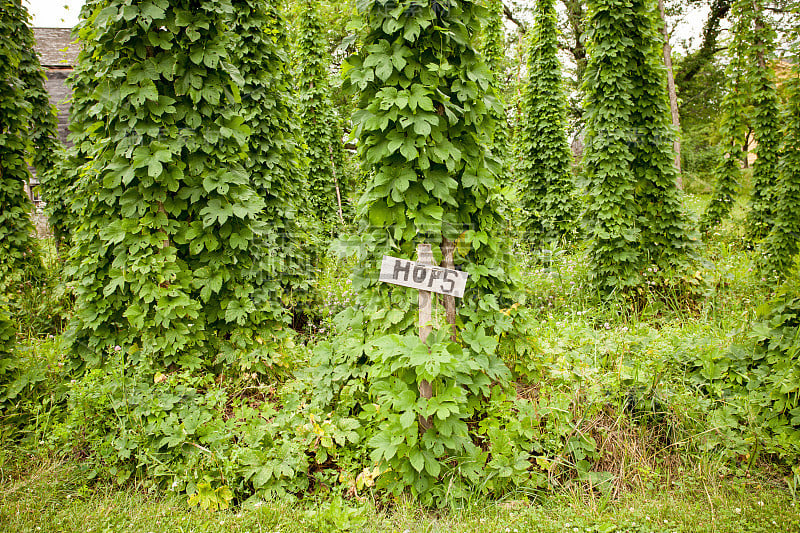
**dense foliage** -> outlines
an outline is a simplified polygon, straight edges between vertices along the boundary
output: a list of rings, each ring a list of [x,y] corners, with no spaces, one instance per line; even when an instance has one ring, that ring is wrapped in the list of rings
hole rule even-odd
[[[455,458],[470,457],[479,464],[481,451],[474,443],[466,420],[475,414],[482,400],[489,396],[492,381],[505,379],[508,372],[495,353],[498,337],[511,329],[512,319],[499,311],[512,303],[514,263],[505,258],[493,232],[501,222],[494,205],[499,165],[486,148],[493,130],[488,106],[500,109],[491,89],[491,74],[471,46],[471,30],[483,24],[486,13],[471,1],[385,3],[380,0],[365,5],[362,14],[368,28],[361,54],[348,59],[347,86],[359,92],[359,109],[354,116],[360,156],[371,167],[371,178],[359,204],[361,265],[352,279],[360,306],[341,317],[351,339],[326,348],[334,353],[322,357],[328,372],[341,376],[340,364],[357,381],[369,375],[368,394],[355,397],[362,410],[375,403],[389,407],[371,412],[377,431],[369,442],[374,460],[391,469],[379,481],[395,494],[407,488],[427,501],[442,499],[444,488],[436,481],[452,469]],[[417,243],[428,242],[446,265],[450,253],[455,266],[469,273],[467,291],[455,314],[461,342],[453,342],[450,326],[436,327],[425,345],[416,335],[416,292],[378,282],[373,274],[384,253],[413,259]],[[424,398],[418,390],[423,381],[432,383],[434,398]],[[420,439],[418,420],[431,419],[431,426]],[[343,391],[354,387],[345,380]]]
[[[72,90],[72,97],[69,111],[69,140],[72,145],[64,153],[56,170],[46,175],[42,185],[42,196],[47,205],[46,212],[57,246],[62,249],[67,248],[78,225],[86,203],[86,196],[78,193],[77,188],[84,164],[91,159],[93,152],[97,149],[90,135],[98,130],[103,131],[105,114],[102,106],[97,104],[99,99],[110,97],[94,92],[95,84],[102,75],[99,69],[98,57],[95,52],[97,44],[97,30],[91,23],[99,12],[104,0],[88,0],[81,8],[81,20],[73,30],[73,38],[80,38],[81,45],[77,63],[69,79]]]
[[[24,184],[29,182],[30,176],[26,160],[28,154],[27,145],[30,133],[31,105],[25,100],[24,87],[20,79],[20,63],[23,58],[17,37],[31,31],[27,26],[28,15],[19,0],[2,0],[0,12],[0,52],[3,58],[0,62],[0,294],[7,293],[13,298],[24,283],[40,276],[42,269],[38,243],[34,234],[34,228],[29,215],[33,207],[24,189]]]
[[[304,306],[309,296],[309,272],[311,259],[306,245],[307,233],[302,230],[303,213],[309,214],[308,206],[301,196],[308,177],[302,155],[302,135],[289,83],[290,65],[287,26],[275,3],[256,0],[236,3],[230,23],[233,27],[228,44],[230,59],[242,77],[233,81],[241,84],[241,115],[248,132],[247,149],[242,161],[249,183],[265,204],[260,216],[263,222],[256,238],[256,248],[266,252],[254,272],[259,286],[259,306],[271,307],[274,320],[279,320],[281,304],[289,310]],[[221,15],[220,25],[225,23],[225,17]]]
[[[763,246],[760,264],[762,273],[771,278],[775,275],[780,278],[788,277],[793,269],[800,244],[800,75],[800,67],[795,63],[790,79],[786,81],[787,102],[782,119],[782,141],[781,158],[779,166],[780,177],[773,227]]]
[[[522,98],[520,124],[517,136],[518,150],[515,173],[520,183],[520,197],[524,213],[524,225],[528,241],[535,245],[569,238],[571,231],[575,228],[579,210],[575,196],[576,192],[571,171],[572,154],[566,138],[566,104],[559,61],[557,57],[558,47],[557,24],[555,2],[548,0],[539,0],[534,11],[534,24],[531,30],[528,60],[528,75]]]
[[[0,382],[4,382],[8,369],[9,363],[12,358],[13,351],[15,343],[16,332],[13,324],[11,320],[5,304],[0,301]]]
[[[697,211],[703,200],[677,191],[657,13],[653,0],[592,0],[588,36],[586,169],[588,246],[563,244],[574,228],[558,226],[575,216],[553,0],[540,0],[532,27],[522,22],[531,39],[520,167],[534,174],[521,193],[537,216],[555,202],[566,214],[534,219],[533,237],[548,246],[531,248],[522,232],[507,231],[508,183],[504,169],[503,80],[516,92],[504,48],[504,15],[514,11],[498,0],[363,0],[346,39],[342,27],[352,4],[300,2],[293,40],[277,2],[258,0],[89,0],[82,9],[80,62],[73,76],[72,149],[47,180],[56,237],[65,243],[39,276],[23,271],[24,290],[0,291],[0,444],[77,459],[81,479],[137,480],[136,486],[174,492],[201,509],[250,508],[310,495],[337,502],[375,497],[380,505],[403,502],[406,492],[425,505],[467,507],[480,498],[538,496],[563,488],[607,501],[632,485],[657,487],[722,456],[721,472],[766,457],[770,469],[800,485],[797,388],[800,302],[796,281],[786,284],[750,325],[752,302],[772,297],[772,271],[789,276],[796,255],[800,190],[797,178],[798,79],[788,82],[780,188],[760,274],[748,270],[757,251],[733,241],[745,214],[734,209],[733,224],[710,233],[697,263],[685,209]],[[0,1],[0,72],[1,125],[0,193],[4,186],[8,148],[49,147],[50,113],[24,46],[11,47],[6,30],[27,19],[17,2]],[[730,150],[717,196],[732,199],[752,86],[746,46],[764,29],[750,13],[737,18],[744,37],[734,40],[723,135]],[[426,295],[376,279],[383,254],[415,259],[422,243],[432,247],[431,261],[469,274],[464,299],[437,296],[429,324],[417,310]],[[333,185],[357,159],[366,179],[353,236],[338,238],[329,253],[320,246],[339,220]],[[571,53],[580,58],[582,3],[568,1]],[[341,151],[341,121],[355,102],[352,139],[360,157]],[[20,92],[25,72],[42,109],[34,111]],[[703,279],[702,298],[683,298],[685,285]],[[71,329],[62,337],[60,320],[72,314]],[[751,332],[741,347],[736,327]],[[328,75],[342,70],[343,88]],[[337,60],[357,48],[343,66]],[[608,299],[616,291],[631,298]]]
[[[510,145],[512,134],[508,122],[505,103],[501,96],[505,88],[505,83],[507,63],[504,27],[504,8],[502,0],[489,0],[487,4],[488,12],[487,21],[483,33],[482,51],[485,63],[493,75],[493,86],[495,94],[498,99],[498,108],[491,107],[489,110],[495,125],[492,141],[493,152],[502,164],[501,177],[505,177],[508,172],[509,158],[511,154]]]
[[[309,209],[324,226],[331,227],[343,222],[342,199],[348,191],[342,187],[344,174],[341,120],[333,107],[329,77],[329,56],[326,42],[320,38],[325,34],[315,3],[304,1],[299,9],[297,26],[296,73],[299,101],[299,108],[309,161],[305,198]]]
[[[629,2],[614,0],[591,1],[588,39],[590,57],[585,76],[587,131],[583,165],[588,192],[587,219],[594,282],[602,292],[625,291],[644,284],[643,274],[652,268],[661,273],[662,282],[673,283],[677,276],[689,272],[693,238],[689,236],[690,222],[683,210],[680,193],[676,187],[672,139],[675,134],[671,125],[667,100],[665,71],[661,59],[661,41],[657,31],[655,6],[648,0]]]
[[[747,223],[749,235],[753,238],[762,238],[769,233],[774,223],[774,212],[778,197],[778,160],[781,135],[778,98],[774,73],[770,64],[774,57],[774,43],[775,33],[765,17],[762,2],[743,0],[733,7],[741,9],[740,16],[746,17],[751,35],[746,34],[749,54],[747,63],[746,78],[750,91],[750,97],[754,110],[752,124],[754,139],[757,144],[755,151],[756,159],[753,165],[753,189]]]
[[[34,48],[35,42],[32,30],[28,24],[27,12],[25,15],[25,23],[21,28],[21,32],[17,35],[20,48],[21,57],[18,69],[19,77],[23,90],[23,96],[30,105],[30,116],[28,126],[28,139],[30,143],[30,160],[40,182],[45,183],[56,167],[60,160],[61,154],[61,147],[57,137],[57,113],[55,107],[50,103],[47,91],[45,87],[45,77]]]
[[[726,149],[719,156],[713,173],[715,184],[711,199],[700,220],[701,231],[707,232],[718,226],[730,213],[734,196],[738,189],[742,159],[748,154],[741,152],[747,133],[744,111],[747,106],[747,86],[745,76],[747,57],[746,28],[747,20],[744,16],[735,17],[735,24],[729,49],[730,61],[726,70],[726,89],[721,105],[722,118],[720,125],[720,134]]]
[[[263,200],[254,189],[242,162],[250,132],[242,116],[238,87],[242,82],[229,48],[229,33],[222,16],[233,14],[233,6],[225,0],[205,3],[201,9],[182,1],[151,0],[131,7],[121,0],[99,3],[91,14],[92,27],[85,30],[96,39],[93,68],[106,74],[91,85],[92,98],[97,101],[91,110],[105,120],[89,129],[88,139],[97,147],[93,158],[81,167],[79,189],[86,202],[74,240],[72,274],[76,282],[77,303],[70,338],[80,362],[93,366],[102,363],[111,348],[122,346],[138,360],[151,360],[157,366],[177,363],[191,368],[239,359],[235,354],[252,349],[257,325],[265,319],[262,312],[268,295],[258,291],[259,237],[263,232]]]
[[[797,355],[800,344],[800,287],[796,279],[781,287],[775,298],[759,307],[757,319],[747,333],[747,344],[735,344],[728,353],[716,355],[703,354],[699,357],[687,354],[680,360],[698,388],[715,401],[712,407],[710,419],[719,432],[717,443],[726,453],[752,457],[751,462],[760,453],[776,454],[794,465],[800,453],[800,384],[797,379],[800,368]]]

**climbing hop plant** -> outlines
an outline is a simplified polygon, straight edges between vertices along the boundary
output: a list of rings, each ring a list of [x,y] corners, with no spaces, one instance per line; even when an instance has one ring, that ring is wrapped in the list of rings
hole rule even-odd
[[[319,356],[323,369],[338,364],[334,375],[342,376],[344,367],[355,378],[369,378],[366,384],[345,388],[364,391],[359,400],[376,431],[369,440],[373,459],[390,469],[379,477],[379,484],[395,493],[407,489],[427,502],[444,497],[445,488],[436,481],[457,462],[466,474],[455,483],[477,483],[487,456],[474,442],[466,421],[477,412],[495,380],[504,381],[509,372],[495,352],[499,338],[513,327],[509,308],[514,297],[515,271],[494,234],[501,221],[494,203],[499,165],[488,149],[493,127],[490,111],[500,109],[491,87],[491,73],[472,48],[473,31],[485,21],[485,11],[469,0],[375,1],[360,6],[365,28],[361,52],[347,60],[345,88],[358,93],[358,109],[353,117],[360,155],[371,176],[358,205],[360,220],[357,250],[364,266],[355,272],[352,281],[359,307],[347,310],[336,320],[348,337],[336,346],[321,346]],[[414,259],[417,243],[431,243],[436,259],[469,272],[465,298],[452,310],[458,332],[438,323],[425,344],[417,337],[417,292],[378,282],[376,274],[383,254]],[[433,398],[422,395],[418,387],[430,384]],[[430,426],[420,438],[420,420],[429,420]]]
[[[16,330],[11,321],[6,303],[2,297],[0,297],[0,385],[2,392],[0,392],[0,405],[4,405],[8,390],[7,383],[12,380],[13,374],[18,365],[18,360],[15,352]]]
[[[30,116],[28,124],[30,147],[28,160],[35,170],[39,182],[42,196],[48,206],[52,203],[56,206],[62,205],[67,201],[56,193],[51,185],[55,181],[59,180],[60,167],[63,156],[63,149],[57,135],[57,111],[50,101],[45,85],[45,76],[34,48],[35,42],[32,30],[28,24],[26,11],[26,23],[19,34],[20,55],[19,78],[24,90],[24,97],[30,105]],[[61,237],[61,226],[57,224],[52,227],[57,240]]]
[[[672,139],[675,134],[670,122],[665,72],[661,59],[661,40],[657,31],[655,6],[648,0],[594,0],[589,3],[588,62],[585,78],[587,133],[583,165],[588,192],[587,223],[590,240],[589,252],[594,282],[603,292],[625,292],[643,285],[642,273],[649,268],[662,272],[664,284],[689,271],[691,264],[690,253],[695,241],[676,185]]]
[[[534,12],[534,23],[531,30],[528,60],[528,76],[522,98],[515,174],[520,183],[520,195],[525,211],[523,219],[528,241],[535,245],[559,240],[568,236],[574,228],[579,209],[575,197],[575,188],[570,166],[572,157],[566,134],[566,104],[559,61],[557,57],[558,47],[557,19],[554,0],[538,0]]]
[[[259,280],[259,300],[277,313],[280,307],[291,308],[302,304],[309,290],[309,254],[304,244],[307,239],[299,224],[300,213],[308,211],[303,192],[308,175],[304,167],[306,163],[301,154],[302,134],[290,88],[290,63],[287,24],[273,1],[246,0],[237,2],[231,20],[232,30],[229,51],[241,75],[242,115],[250,133],[247,157],[242,162],[255,190],[265,204],[263,217],[266,227],[258,236],[259,246],[271,250],[256,269]]]
[[[751,94],[751,103],[753,107],[753,129],[754,139],[757,144],[755,151],[756,159],[753,165],[753,189],[746,223],[748,233],[752,239],[760,239],[768,234],[774,222],[774,210],[778,200],[777,194],[778,180],[778,155],[781,137],[781,130],[779,122],[779,104],[774,71],[769,63],[774,59],[775,32],[768,22],[761,0],[749,1],[740,0],[732,7],[745,21],[749,45],[746,75]]]
[[[25,10],[25,23],[22,27],[23,31],[19,34],[20,52],[19,78],[24,88],[24,97],[30,105],[30,115],[28,127],[28,138],[30,142],[30,161],[35,169],[40,182],[44,184],[55,169],[60,160],[62,148],[57,137],[57,113],[55,107],[50,103],[48,93],[45,87],[45,77],[37,55],[34,49],[35,41],[32,30],[28,23],[28,14]]]
[[[5,368],[14,348],[16,332],[14,327],[11,322],[7,308],[4,302],[0,301],[0,376],[5,373]]]
[[[29,127],[31,116],[31,105],[25,98],[20,69],[23,57],[17,37],[30,31],[27,26],[28,14],[19,0],[1,0],[0,5],[0,295],[9,292],[13,296],[16,286],[24,280],[39,276],[43,268],[30,216],[33,207],[23,187],[31,179],[26,160],[28,152]]]
[[[330,94],[329,69],[330,55],[327,49],[327,41],[321,37],[326,35],[317,10],[317,3],[305,0],[300,5],[297,18],[296,77],[300,113],[309,161],[306,199],[309,207],[324,226],[331,227],[340,222],[340,208],[342,193],[340,182],[343,175],[342,160],[342,138],[343,134],[341,120],[334,109]]]
[[[92,158],[82,166],[77,187],[86,199],[74,238],[71,272],[76,284],[75,314],[69,334],[78,364],[98,365],[117,345],[125,350],[131,362],[147,360],[158,368],[175,363],[191,369],[204,365],[227,364],[232,370],[253,361],[238,355],[251,353],[257,329],[267,319],[258,304],[258,268],[264,249],[257,244],[264,231],[264,200],[256,193],[244,166],[250,130],[244,122],[239,89],[243,81],[230,51],[230,18],[235,9],[229,0],[213,0],[199,4],[185,0],[146,0],[133,5],[121,0],[92,3],[89,17],[95,42],[94,64],[85,70],[103,72],[103,76],[83,86],[96,102],[88,112],[103,120],[86,129],[86,140],[97,146]]]
[[[42,185],[42,195],[47,205],[46,212],[59,249],[65,249],[71,241],[71,236],[82,218],[80,214],[85,207],[87,196],[78,191],[80,173],[84,165],[98,148],[89,135],[90,131],[95,137],[106,136],[104,106],[98,106],[98,98],[109,98],[93,91],[101,74],[98,69],[99,57],[95,53],[97,46],[97,29],[91,24],[99,12],[104,0],[87,0],[81,8],[79,21],[73,30],[72,37],[81,41],[77,63],[69,79],[72,92],[69,114],[69,144],[59,161],[55,171],[46,175]]]
[[[495,128],[492,140],[492,150],[503,166],[500,177],[502,186],[508,172],[510,153],[509,146],[511,138],[511,133],[508,123],[505,104],[501,96],[505,88],[505,79],[507,62],[505,47],[505,37],[503,23],[504,17],[502,0],[488,0],[487,4],[488,12],[487,21],[483,34],[482,50],[485,63],[492,73],[493,77],[493,87],[499,102],[499,111],[495,112],[494,107],[489,110],[495,123]]]
[[[721,105],[722,117],[720,127],[721,137],[726,144],[726,148],[714,170],[715,184],[711,199],[700,219],[700,228],[703,233],[707,233],[719,225],[728,215],[732,209],[734,197],[739,186],[740,169],[744,155],[741,148],[744,143],[746,135],[746,121],[744,117],[744,110],[747,106],[747,93],[744,75],[746,67],[746,20],[740,16],[735,18],[728,49],[729,61],[726,71],[726,90]]]
[[[800,240],[800,69],[796,59],[790,78],[786,81],[787,101],[782,120],[783,128],[781,132],[783,138],[779,171],[780,179],[773,227],[763,246],[759,264],[763,277],[771,277],[776,274],[780,278],[788,278],[795,264]]]

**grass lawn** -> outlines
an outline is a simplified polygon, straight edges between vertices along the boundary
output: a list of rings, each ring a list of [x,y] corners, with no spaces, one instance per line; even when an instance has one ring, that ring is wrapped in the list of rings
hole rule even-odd
[[[693,532],[800,532],[800,502],[793,500],[782,481],[762,475],[720,476],[707,471],[686,472],[682,479],[673,481],[670,485],[632,491],[617,499],[609,499],[578,484],[552,494],[509,497],[497,502],[477,498],[458,507],[433,513],[405,500],[374,501],[368,493],[362,501],[310,496],[302,500],[269,502],[254,509],[237,508],[214,512],[187,507],[187,496],[166,496],[135,486],[121,488],[106,484],[88,485],[77,464],[53,461],[37,455],[6,456],[0,493],[0,530],[11,532],[45,531],[50,532],[239,532],[280,533],[342,531],[385,532],[530,532],[599,533],[627,531],[641,533]]]

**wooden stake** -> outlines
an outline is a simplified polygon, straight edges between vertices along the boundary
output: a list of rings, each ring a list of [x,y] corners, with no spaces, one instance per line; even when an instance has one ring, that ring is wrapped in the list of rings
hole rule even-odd
[[[424,344],[432,330],[432,293],[428,291],[423,291],[419,290],[419,335],[420,339]],[[421,243],[417,245],[417,262],[427,265],[434,265],[432,250],[430,244]],[[432,386],[427,380],[422,380],[419,385],[419,390],[420,394],[423,398],[430,399],[433,395]],[[432,420],[419,415],[419,424],[423,433],[432,427]]]
[[[451,325],[451,340],[457,343],[456,315],[455,298],[451,295],[442,295],[441,298],[446,314],[446,322]],[[443,258],[441,267],[449,269],[455,269],[454,261],[453,257],[456,244],[443,237],[441,247]]]

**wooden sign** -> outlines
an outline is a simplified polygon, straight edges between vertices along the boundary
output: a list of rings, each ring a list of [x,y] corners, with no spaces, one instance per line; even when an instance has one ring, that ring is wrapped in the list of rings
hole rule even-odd
[[[380,281],[398,285],[460,298],[463,296],[468,276],[466,272],[410,261],[389,256],[383,256],[379,280]]]

